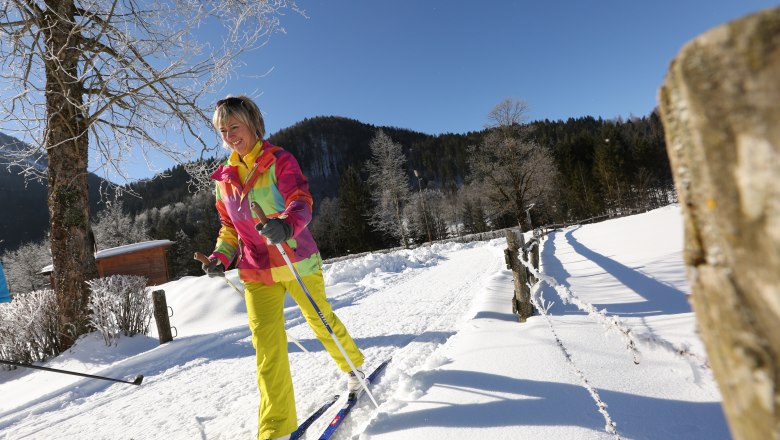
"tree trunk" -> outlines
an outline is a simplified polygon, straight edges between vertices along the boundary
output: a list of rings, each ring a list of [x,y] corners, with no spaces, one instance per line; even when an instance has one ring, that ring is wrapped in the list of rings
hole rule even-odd
[[[397,195],[394,198],[394,205],[396,213],[396,221],[400,231],[401,235],[402,243],[405,249],[408,249],[409,245],[406,235],[405,229],[402,218],[401,213],[400,201]]]
[[[89,289],[85,281],[98,277],[90,235],[87,171],[88,159],[88,139],[86,127],[81,123],[84,119],[82,86],[78,78],[79,53],[74,28],[76,11],[72,0],[47,0],[43,31],[46,35],[47,57],[45,61],[46,81],[46,101],[47,121],[44,141],[49,158],[48,179],[48,202],[51,232],[51,249],[53,265],[53,284],[59,312],[59,349],[64,350],[71,346],[78,336],[87,331]]]

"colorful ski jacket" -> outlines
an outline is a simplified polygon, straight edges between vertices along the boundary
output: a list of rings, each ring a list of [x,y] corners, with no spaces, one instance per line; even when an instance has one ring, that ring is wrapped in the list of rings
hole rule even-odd
[[[260,220],[249,207],[251,202],[257,202],[268,218],[280,218],[292,227],[292,237],[282,245],[300,275],[305,276],[321,269],[321,258],[314,239],[307,227],[312,217],[312,199],[307,181],[301,170],[297,161],[292,154],[266,141],[259,142],[249,156],[257,155],[251,170],[239,170],[245,166],[235,152],[210,175],[216,182],[216,206],[222,223],[215,249],[209,258],[218,258],[227,269],[236,257],[241,280],[269,284],[296,279],[275,245],[269,245],[254,227]]]

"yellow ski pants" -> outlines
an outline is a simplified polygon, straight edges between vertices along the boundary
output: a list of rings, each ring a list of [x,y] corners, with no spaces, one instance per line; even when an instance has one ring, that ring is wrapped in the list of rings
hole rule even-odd
[[[305,293],[296,280],[269,285],[255,282],[245,282],[245,298],[253,345],[256,350],[257,379],[260,396],[258,415],[258,439],[262,440],[286,435],[297,429],[297,419],[292,380],[288,356],[288,343],[285,330],[284,311],[285,292],[289,292],[317,337],[342,371],[347,372],[351,370]],[[322,272],[318,272],[302,277],[309,292],[356,368],[363,364],[363,356],[345,327],[333,311],[326,297]]]

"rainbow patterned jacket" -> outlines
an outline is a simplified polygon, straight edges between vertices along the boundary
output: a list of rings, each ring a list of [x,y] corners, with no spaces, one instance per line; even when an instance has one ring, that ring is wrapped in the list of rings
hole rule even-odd
[[[312,199],[307,181],[294,155],[264,140],[253,167],[246,175],[245,182],[242,182],[236,165],[231,164],[231,159],[235,160],[235,154],[222,163],[210,177],[216,181],[216,206],[222,223],[215,249],[209,258],[218,258],[227,269],[236,257],[241,281],[260,282],[266,284],[294,280],[294,276],[275,245],[269,245],[254,227],[260,221],[250,208],[250,202],[257,201],[268,218],[278,217],[292,226],[292,238],[281,244],[301,276],[309,275],[321,269],[321,258],[315,242],[307,226],[312,217]]]

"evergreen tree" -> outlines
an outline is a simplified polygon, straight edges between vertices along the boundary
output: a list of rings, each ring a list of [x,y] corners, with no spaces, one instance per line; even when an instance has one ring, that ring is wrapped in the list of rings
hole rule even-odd
[[[194,247],[192,239],[181,229],[176,234],[174,243],[169,249],[167,253],[169,270],[171,278],[177,278],[189,275],[202,275],[200,264],[194,262],[193,258],[194,252],[198,250]]]
[[[466,199],[463,204],[463,210],[462,214],[463,220],[464,232],[468,234],[488,232],[489,227],[486,221],[484,210],[479,203],[474,203]]]
[[[339,205],[339,199],[325,198],[320,202],[318,212],[308,227],[315,238],[319,250],[324,258],[330,258],[342,254],[345,246],[339,238],[338,233],[340,224]]]
[[[381,231],[372,230],[369,220],[371,216],[371,193],[368,186],[361,177],[358,169],[354,166],[350,166],[342,173],[339,184],[339,202],[340,214],[339,237],[344,243],[346,253],[358,253],[381,248],[386,244]]]

